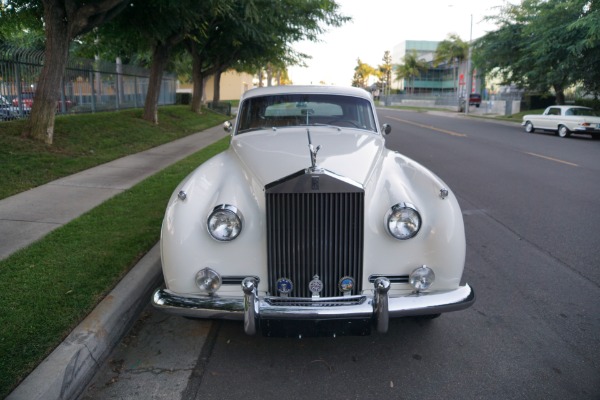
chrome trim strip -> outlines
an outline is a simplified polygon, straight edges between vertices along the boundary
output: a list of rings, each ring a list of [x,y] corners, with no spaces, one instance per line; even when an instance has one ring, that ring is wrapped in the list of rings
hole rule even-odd
[[[222,279],[222,284],[225,285],[241,285],[244,280],[244,279],[249,277],[254,279],[257,283],[257,284],[260,283],[260,278],[257,276],[231,276],[225,275],[221,277]]]
[[[391,283],[408,283],[409,281],[409,275],[402,275],[382,274],[373,274],[368,277],[368,281],[371,283],[375,283],[375,281],[379,278],[384,278],[388,279]]]

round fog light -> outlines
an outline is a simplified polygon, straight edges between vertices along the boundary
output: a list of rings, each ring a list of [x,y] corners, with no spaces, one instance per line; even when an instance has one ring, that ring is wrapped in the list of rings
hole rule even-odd
[[[421,291],[426,290],[431,286],[435,279],[435,275],[432,269],[424,265],[414,270],[411,274],[410,273],[409,282],[417,292]]]
[[[195,279],[196,284],[199,289],[203,292],[210,294],[214,293],[220,288],[222,281],[220,275],[215,271],[209,268],[204,268],[197,273]]]

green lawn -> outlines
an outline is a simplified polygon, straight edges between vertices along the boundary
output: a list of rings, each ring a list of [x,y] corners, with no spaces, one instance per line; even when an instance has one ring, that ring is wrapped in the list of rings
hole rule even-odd
[[[228,117],[207,111],[202,115],[192,113],[187,106],[167,106],[159,108],[159,125],[154,125],[141,119],[142,111],[138,109],[104,113],[58,116],[55,123],[54,142],[51,146],[21,138],[21,132],[25,121],[21,120],[5,122],[0,122],[0,199],[29,189],[70,174],[134,153],[139,152],[216,125]]]
[[[0,262],[0,399],[4,397],[57,346],[159,239],[160,225],[168,199],[176,185],[199,164],[228,147],[228,137],[160,172],[48,235],[43,239]],[[199,131],[222,122],[226,117],[207,112],[200,116],[187,111],[187,107],[163,107],[159,113],[160,126],[153,126],[140,119],[141,112],[137,110],[56,118],[55,145],[50,146],[34,143],[19,137],[21,121],[0,124],[0,157],[9,167],[0,169],[3,197],[71,173]]]

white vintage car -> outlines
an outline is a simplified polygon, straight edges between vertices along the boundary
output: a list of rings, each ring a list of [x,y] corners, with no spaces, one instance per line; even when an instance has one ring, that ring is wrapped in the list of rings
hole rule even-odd
[[[554,131],[561,137],[567,137],[574,133],[590,134],[594,139],[600,139],[600,117],[591,108],[579,106],[566,106],[549,106],[542,115],[534,114],[523,116],[522,126],[524,126],[526,132],[533,133],[536,129],[543,130]]]
[[[465,256],[465,236],[461,211],[453,193],[437,176],[411,159],[385,148],[384,135],[390,132],[389,125],[379,126],[373,102],[365,90],[354,88],[311,86],[280,86],[250,90],[243,95],[234,128],[229,122],[225,127],[232,132],[230,148],[201,165],[176,188],[168,204],[161,232],[161,253],[165,285],[154,292],[152,304],[160,310],[188,317],[243,320],[245,333],[281,336],[367,335],[374,325],[379,332],[387,332],[389,318],[407,316],[433,317],[445,312],[468,308],[474,301],[474,292],[468,284],[461,285]]]

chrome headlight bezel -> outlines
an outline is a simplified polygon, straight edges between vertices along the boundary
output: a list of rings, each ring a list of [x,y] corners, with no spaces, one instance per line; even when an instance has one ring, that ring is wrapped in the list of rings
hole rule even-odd
[[[385,225],[389,234],[396,239],[401,240],[407,240],[416,236],[420,230],[422,225],[422,221],[420,213],[412,203],[400,202],[391,207],[386,214],[385,219]]]
[[[243,216],[239,210],[235,206],[227,204],[222,204],[215,207],[208,217],[206,223],[207,229],[211,237],[220,242],[228,242],[233,240],[239,236],[243,229]]]

